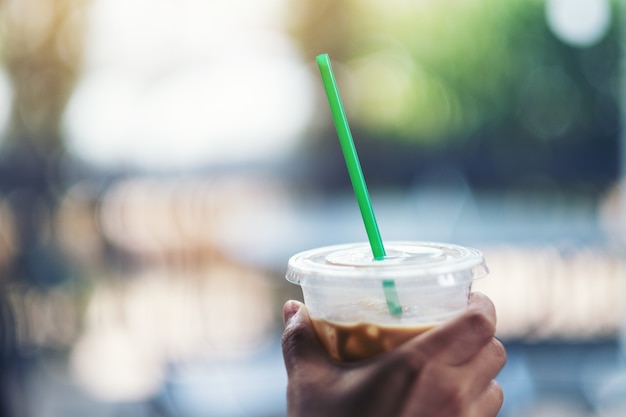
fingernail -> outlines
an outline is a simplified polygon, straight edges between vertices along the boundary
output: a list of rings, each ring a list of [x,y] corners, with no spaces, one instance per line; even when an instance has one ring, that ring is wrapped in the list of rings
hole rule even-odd
[[[298,312],[300,308],[300,304],[296,301],[292,300],[286,302],[283,308],[283,316],[284,322],[286,325],[288,321]]]

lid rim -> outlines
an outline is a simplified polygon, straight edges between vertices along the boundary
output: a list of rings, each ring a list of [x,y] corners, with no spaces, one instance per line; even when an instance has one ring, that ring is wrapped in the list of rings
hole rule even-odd
[[[488,274],[488,270],[482,252],[474,248],[444,243],[424,241],[389,241],[386,246],[391,247],[404,246],[440,248],[448,250],[445,262],[433,262],[397,264],[393,263],[375,265],[374,259],[371,265],[364,266],[360,265],[356,266],[350,265],[320,263],[318,259],[312,259],[313,255],[319,258],[332,252],[341,250],[362,248],[369,245],[367,242],[360,242],[328,246],[304,251],[294,255],[289,259],[286,280],[299,285],[303,277],[309,277],[319,281],[333,280],[348,283],[357,279],[369,278],[392,279],[398,282],[413,281],[426,281],[444,275],[460,275],[469,274],[467,282],[478,279]],[[460,257],[450,259],[450,251],[456,251]]]

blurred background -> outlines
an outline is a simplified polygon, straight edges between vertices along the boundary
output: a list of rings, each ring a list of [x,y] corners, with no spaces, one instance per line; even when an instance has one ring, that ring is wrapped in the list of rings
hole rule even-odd
[[[483,250],[492,273],[475,285],[493,299],[499,312],[498,335],[508,348],[508,362],[498,378],[507,395],[501,417],[581,416],[609,417],[626,415],[626,220],[626,193],[621,192],[625,163],[624,8],[620,0],[343,0],[1,0],[0,7],[0,326],[2,416],[16,417],[109,417],[284,416],[286,379],[279,344],[284,300],[301,297],[300,290],[283,279],[289,255],[315,246],[367,240],[314,61],[316,55],[329,52],[349,118],[383,239],[436,240],[473,246]]]

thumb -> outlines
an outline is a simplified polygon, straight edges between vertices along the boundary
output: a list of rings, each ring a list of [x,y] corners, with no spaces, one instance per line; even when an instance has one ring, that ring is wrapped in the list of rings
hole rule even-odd
[[[327,362],[330,360],[326,352],[320,343],[316,335],[306,306],[298,301],[291,300],[286,302],[283,308],[283,312],[285,323],[285,328],[282,338],[282,347],[285,364],[288,374],[292,372],[297,366],[301,366],[305,363],[314,363]]]

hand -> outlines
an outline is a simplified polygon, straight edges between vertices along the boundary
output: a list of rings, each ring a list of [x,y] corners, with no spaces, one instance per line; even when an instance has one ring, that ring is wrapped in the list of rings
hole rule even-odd
[[[282,339],[284,359],[288,375],[288,417],[496,417],[503,403],[503,391],[494,379],[504,364],[506,355],[503,345],[494,338],[496,319],[494,306],[486,296],[473,292],[467,311],[451,321],[419,335],[393,350],[360,362],[340,363],[332,359],[320,344],[315,334],[306,306],[296,301],[287,301],[283,310],[286,327]]]

